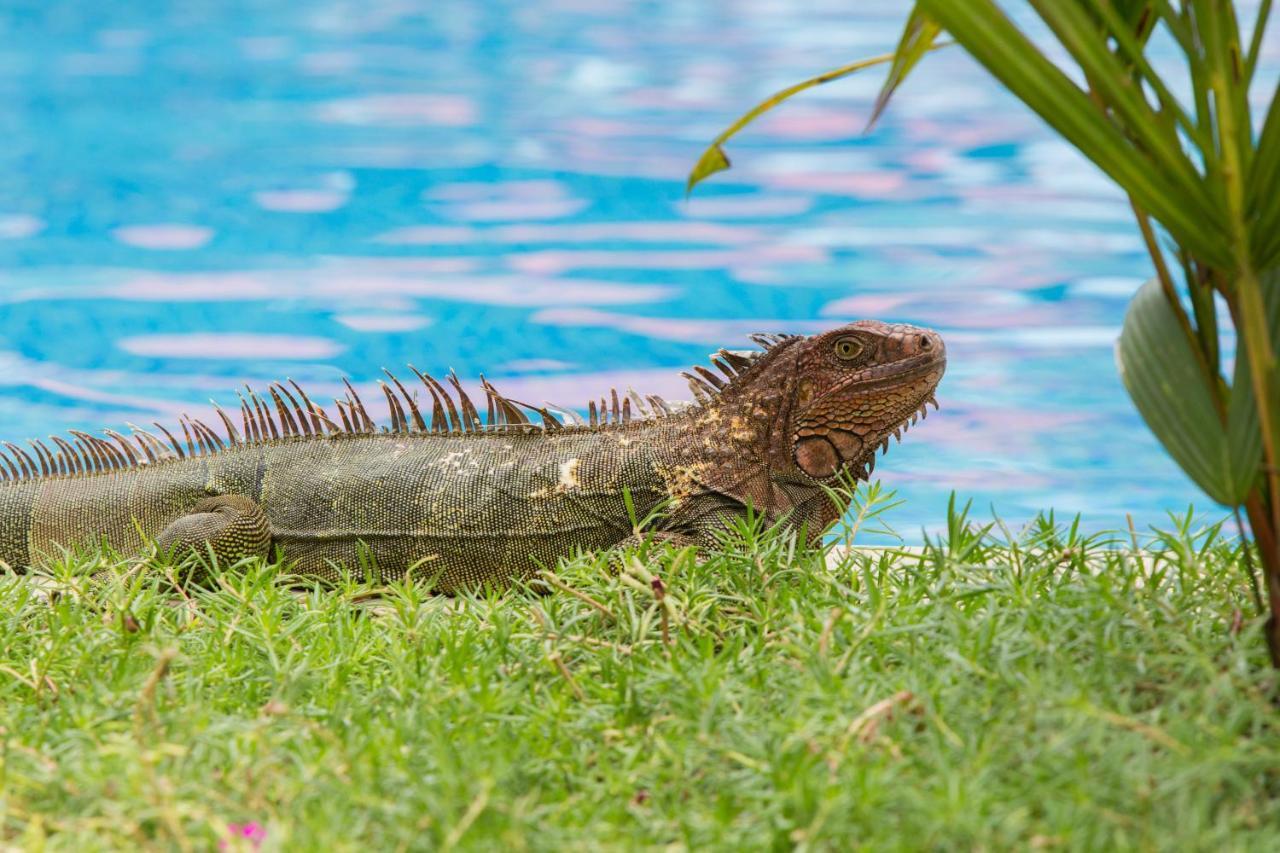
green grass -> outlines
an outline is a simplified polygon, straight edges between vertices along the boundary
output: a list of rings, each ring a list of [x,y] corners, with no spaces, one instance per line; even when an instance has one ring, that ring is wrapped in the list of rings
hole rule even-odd
[[[618,571],[619,555],[576,558],[556,570],[564,590],[434,598],[411,586],[290,590],[273,567],[244,566],[210,589],[178,593],[149,573],[92,585],[72,575],[102,567],[90,558],[56,568],[61,594],[48,603],[28,577],[0,577],[0,842],[25,848],[215,848],[233,825],[260,824],[264,849],[559,849],[696,848],[1273,849],[1280,827],[1280,719],[1239,548],[1217,530],[1183,518],[1142,539],[1155,557],[1140,559],[1128,536],[1085,538],[1045,520],[1011,542],[953,512],[950,535],[919,554],[863,553],[836,562],[748,524],[702,563],[683,553],[655,548]]]

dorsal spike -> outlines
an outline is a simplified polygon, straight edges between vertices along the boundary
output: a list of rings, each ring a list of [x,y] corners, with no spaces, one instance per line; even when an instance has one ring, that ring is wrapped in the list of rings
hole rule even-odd
[[[721,349],[717,354],[719,358],[724,361],[738,372],[740,372],[750,367],[754,362],[754,357],[737,352],[725,349]]]
[[[434,388],[428,385],[427,389],[432,398],[432,418],[430,430],[433,433],[442,434],[446,434],[450,432],[450,423],[444,412],[439,396]]]
[[[503,423],[503,414],[500,408],[496,406],[496,392],[488,382],[483,374],[479,374],[479,381],[486,398],[486,415],[485,424],[490,427],[494,427]]]
[[[37,467],[36,463],[28,453],[22,447],[16,447],[16,452],[19,453],[29,468],[32,477],[37,476]]]
[[[188,453],[193,458],[199,455],[197,448],[193,443],[190,430],[188,426],[189,415],[184,412],[179,416],[179,424],[182,429]],[[199,450],[203,450],[202,443]]]
[[[285,384],[277,382],[276,386],[279,391],[292,407],[297,416],[296,425],[302,434],[308,436],[312,434],[312,430],[310,420],[307,413],[284,385]]]
[[[280,428],[285,437],[299,433],[299,428],[284,402],[275,385],[268,385],[268,391],[275,406],[279,418]]]
[[[138,426],[131,423],[125,424],[130,428],[134,438],[147,456],[149,461],[153,463],[165,458],[169,455],[167,450],[156,436]]]
[[[78,453],[84,462],[86,472],[94,472],[107,469],[106,462],[99,451],[94,445],[87,433],[76,430],[68,430],[74,438]]]
[[[344,432],[350,434],[358,431],[354,429],[349,419],[344,402],[336,399],[334,401],[338,411],[342,423]]]
[[[221,407],[214,403],[214,408],[215,412],[219,417],[227,431],[229,445],[234,448],[238,446],[242,443],[236,430],[232,422],[227,414]]]
[[[256,443],[261,441],[261,435],[259,430],[257,421],[249,404],[241,394],[237,391],[237,395],[241,404],[241,411],[246,443]]]
[[[450,419],[449,432],[464,432],[464,426],[451,397],[442,384],[429,374],[418,371],[411,363],[410,368],[429,390],[438,393],[446,408]]]
[[[384,368],[384,372],[392,381],[408,406],[415,428],[419,431],[424,432],[428,430],[424,419],[417,405],[415,397],[409,393],[405,387],[396,376]]]
[[[649,413],[642,397],[632,388],[628,387],[627,392],[628,399],[633,402],[638,417],[643,418],[649,418]]]
[[[5,440],[4,445],[14,457],[21,469],[23,479],[30,478],[34,474],[34,469],[28,467],[27,462],[29,459],[20,447]]]
[[[257,431],[263,441],[269,441],[274,436],[279,437],[268,407],[255,391],[246,385],[248,400],[251,405],[250,413],[255,423]]]
[[[535,407],[531,407],[541,418],[541,425],[544,430],[548,432],[554,432],[563,429],[563,425],[555,415],[545,407],[539,408]]]
[[[173,449],[177,454],[179,459],[186,458],[181,446],[171,433],[164,426],[158,422],[152,422],[165,436],[169,441]]]
[[[109,467],[106,459],[94,442],[93,437],[83,431],[75,430],[67,430],[75,439],[81,455],[85,459],[87,471],[96,471],[105,470]]]
[[[40,442],[45,451],[49,456],[51,472],[57,476],[65,476],[71,474],[71,469],[60,448],[56,453],[50,450]],[[48,440],[53,441],[53,436],[51,435]],[[53,443],[57,446],[56,442]]]
[[[79,473],[82,467],[78,454],[75,448],[58,435],[51,435],[50,438],[59,449],[59,455],[60,465],[65,467],[64,473],[68,474]]]
[[[140,436],[134,434],[133,438],[143,452],[147,457],[149,463],[154,463],[158,461],[148,442],[147,442]]]
[[[503,395],[490,383],[482,378],[482,382],[486,392],[490,399],[491,405],[495,406],[500,416],[500,422],[510,425],[524,426],[530,423],[529,419],[524,413],[521,407],[536,411],[536,407],[510,399]]]
[[[5,451],[0,451],[0,458],[4,463],[6,467],[6,479],[11,479],[16,480],[21,479],[21,475],[17,467]]]
[[[657,395],[648,395],[646,398],[657,415],[661,416],[670,416],[672,411],[664,399]]]
[[[350,382],[344,377],[343,382],[348,390],[349,398],[349,404],[352,409],[352,418],[360,423],[360,431],[369,433],[374,432],[376,428],[357,392]]]
[[[632,418],[631,405],[631,401],[630,397],[623,398],[621,413],[622,419],[622,423],[627,424],[631,422]]]
[[[205,436],[195,421],[188,416],[186,416],[187,421],[194,439],[199,455],[208,455],[212,453],[214,449],[212,445],[208,443]]]
[[[713,372],[705,367],[698,365],[693,368],[696,373],[707,383],[717,391],[723,390],[726,386],[726,382]]]
[[[104,462],[89,442],[82,437],[84,433],[75,435],[75,444],[78,454],[84,465],[84,473],[94,473],[104,468]]]
[[[317,405],[312,404],[311,411],[316,420],[320,422],[325,430],[330,434],[340,434],[342,430],[329,416],[325,410]]]
[[[482,428],[478,412],[463,388],[455,372],[451,370],[447,378],[457,394],[463,417],[465,432],[475,432]]]
[[[589,401],[588,410],[588,418],[589,426],[593,428],[599,425],[597,410],[595,401]]]
[[[272,439],[280,439],[283,427],[283,423],[278,428],[275,416],[271,410],[271,404],[266,400],[261,398],[255,393],[255,401],[260,403],[260,409],[262,416],[266,423],[267,430],[270,434]]]
[[[621,414],[621,410],[619,402],[619,396],[615,387],[610,389],[611,401],[611,416],[614,423],[620,422]]]
[[[94,435],[94,441],[98,443],[103,452],[107,457],[113,469],[119,470],[128,467],[128,460],[114,445],[111,441]]]
[[[715,390],[710,388],[696,376],[687,372],[682,372],[681,376],[685,377],[688,381],[687,383],[690,390],[699,404],[704,405],[710,405]]]
[[[204,436],[205,442],[208,447],[210,453],[215,453],[223,451],[226,447],[217,433],[206,424],[199,420],[192,420],[192,428]]]
[[[378,386],[383,393],[388,405],[391,421],[390,432],[397,433],[408,431],[403,428],[403,413],[391,389],[385,382],[379,381]]]
[[[41,476],[48,476],[51,471],[52,456],[48,453],[48,449],[37,439],[33,439],[28,441],[34,451],[39,464],[40,472]]]
[[[273,438],[278,438],[279,434],[268,408],[256,393],[250,388],[246,386],[249,399],[253,406],[253,413],[256,417],[257,427],[263,441]]]
[[[570,425],[575,426],[586,426],[587,422],[577,410],[550,402],[544,400],[544,406],[549,410],[555,413],[562,415],[562,424],[566,422]]]
[[[140,460],[135,454],[127,439],[122,435],[114,430],[104,429],[104,433],[118,444],[127,458],[130,467],[140,464]]]
[[[324,410],[313,403],[303,389],[292,378],[287,378],[288,383],[298,392],[299,396],[311,414],[313,427],[317,435],[322,431],[322,424],[336,431],[336,426],[328,417]]]

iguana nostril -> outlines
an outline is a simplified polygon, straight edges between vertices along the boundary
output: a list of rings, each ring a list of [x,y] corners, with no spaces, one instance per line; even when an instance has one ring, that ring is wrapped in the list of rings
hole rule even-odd
[[[927,335],[921,335],[919,338],[919,347],[924,350],[928,350],[932,347],[932,343],[930,339]]]

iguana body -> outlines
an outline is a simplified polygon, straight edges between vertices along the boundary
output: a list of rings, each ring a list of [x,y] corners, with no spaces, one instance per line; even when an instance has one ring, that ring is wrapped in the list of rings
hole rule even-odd
[[[269,404],[252,395],[242,406],[243,436],[223,413],[227,443],[198,421],[183,422],[185,442],[134,430],[135,447],[115,433],[109,441],[76,432],[74,444],[55,438],[57,452],[36,441],[32,453],[7,444],[8,482],[0,482],[0,557],[12,566],[37,565],[60,550],[105,542],[121,553],[145,553],[150,539],[164,548],[211,549],[223,562],[280,551],[298,574],[333,579],[341,568],[375,567],[383,578],[413,575],[431,580],[438,591],[510,582],[577,550],[596,550],[619,543],[634,533],[627,498],[639,518],[662,505],[659,530],[700,543],[748,507],[819,533],[839,512],[822,487],[846,468],[865,475],[877,448],[929,402],[946,363],[941,340],[925,330],[866,322],[812,338],[757,337],[767,350],[750,356],[721,351],[716,361],[725,379],[699,367],[690,384],[701,402],[675,413],[658,398],[616,397],[591,406],[591,423],[575,426],[550,411],[507,400],[485,383],[490,417],[485,426],[454,379],[454,394],[423,376],[422,404],[398,382],[384,386],[393,424],[377,431],[354,390],[338,404],[339,424],[296,389],[272,386]],[[542,424],[528,423],[523,409],[541,416]]]

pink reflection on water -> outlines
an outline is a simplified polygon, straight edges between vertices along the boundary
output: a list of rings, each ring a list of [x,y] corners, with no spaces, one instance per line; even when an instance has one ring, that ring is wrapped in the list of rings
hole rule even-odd
[[[254,202],[262,209],[278,212],[308,213],[333,211],[345,205],[350,197],[345,192],[329,190],[276,190],[253,193]]]
[[[301,273],[279,272],[179,274],[142,274],[116,285],[82,291],[86,295],[98,294],[128,300],[183,301],[228,301],[292,299],[326,300],[396,296],[436,298],[468,303],[515,306],[610,305],[657,302],[672,296],[672,288],[658,285],[635,285],[585,279],[566,279],[495,276],[441,276],[429,278],[411,274],[397,275],[377,271],[376,264],[367,270],[357,263]]]
[[[562,242],[594,243],[608,241],[701,243],[731,245],[755,244],[766,238],[763,229],[744,226],[730,226],[713,223],[678,222],[609,222],[556,225],[516,225],[493,229],[487,233],[509,243]]]
[[[749,226],[736,226],[707,222],[611,222],[556,224],[516,224],[479,229],[450,226],[411,226],[392,230],[373,238],[377,242],[398,245],[416,245],[463,244],[481,242],[512,244],[555,243],[596,243],[610,241],[645,243],[698,243],[728,245],[756,244],[765,239],[765,230]]]
[[[784,244],[758,245],[747,250],[628,251],[594,250],[573,251],[551,250],[508,256],[510,267],[518,271],[550,275],[580,269],[714,269],[770,263],[818,263],[827,260],[827,251],[815,246]]]
[[[558,219],[571,216],[584,210],[590,204],[584,199],[552,199],[539,201],[532,200],[480,201],[450,205],[447,214],[453,218],[470,221]]]
[[[37,375],[30,375],[24,380],[25,384],[71,399],[129,408],[134,410],[123,417],[132,417],[134,412],[165,413],[174,409],[174,401],[129,394],[104,391],[90,385]],[[102,381],[98,375],[91,374],[86,378],[91,382]],[[145,387],[145,383],[139,381],[134,387]]]
[[[204,247],[212,238],[215,232],[208,227],[171,223],[159,223],[124,226],[114,229],[112,233],[116,240],[127,245],[150,250],[189,250]]]
[[[588,200],[571,197],[565,184],[551,180],[528,180],[480,184],[446,183],[424,190],[423,197],[428,203],[443,206],[443,212],[452,218],[473,221],[558,219],[577,214],[589,206]]]
[[[341,344],[322,338],[301,336],[234,333],[199,333],[195,334],[163,334],[129,337],[116,342],[120,348],[134,355],[159,358],[260,359],[291,359],[310,360],[331,358],[346,349]]]
[[[426,327],[433,322],[431,318],[421,314],[403,313],[401,314],[344,314],[333,317],[336,321],[354,330],[364,332],[386,332],[390,333],[415,331]]]
[[[530,318],[531,322],[557,326],[580,326],[601,327],[662,340],[725,346],[731,349],[737,346],[756,347],[745,339],[752,333],[764,331],[785,331],[793,333],[810,333],[824,330],[836,325],[829,321],[786,321],[767,319],[687,319],[637,316],[586,308],[554,308],[538,311]]]
[[[757,125],[757,131],[766,135],[789,140],[802,140],[825,141],[861,136],[866,126],[866,118],[862,111],[847,109],[841,111],[805,109],[801,110],[793,108],[771,113]]]
[[[777,174],[761,176],[760,183],[765,186],[791,190],[799,190],[832,195],[844,195],[858,197],[880,197],[901,199],[908,188],[907,176],[891,172],[869,172],[825,173],[815,172],[811,173]]]
[[[734,218],[796,216],[807,212],[813,207],[813,198],[807,195],[763,195],[737,195],[706,197],[693,196],[683,206],[683,213],[688,216],[726,219]]]
[[[569,195],[567,187],[563,183],[553,180],[538,179],[505,181],[489,183],[443,183],[434,185],[422,192],[423,200],[434,201],[466,202],[486,200],[543,200],[565,198]]]
[[[478,112],[471,100],[462,96],[445,94],[383,94],[333,100],[316,108],[316,116],[323,121],[342,124],[407,126],[432,125],[461,127],[475,124]]]
[[[930,414],[923,426],[913,426],[911,440],[926,438],[930,443],[953,448],[976,461],[985,455],[994,460],[1018,457],[1033,460],[1045,454],[1047,437],[1063,435],[1066,427],[1080,428],[1106,419],[1104,414],[1071,410],[1040,411],[1008,406],[952,402],[948,395],[948,382],[945,377],[936,395],[941,402],[941,416]]]
[[[45,222],[40,218],[26,214],[13,214],[11,215],[0,215],[0,239],[19,239],[33,236],[45,229]]]
[[[467,226],[447,226],[426,225],[422,226],[410,226],[394,229],[372,238],[374,242],[396,245],[456,245],[474,243],[479,239],[481,231]]]

